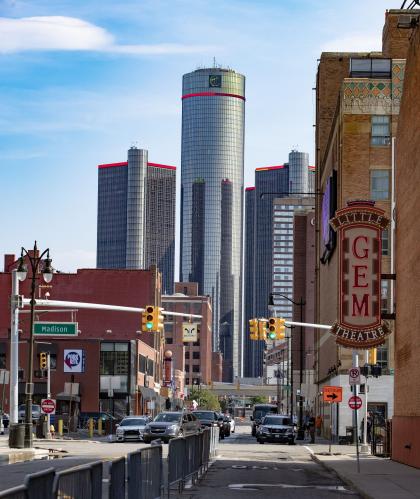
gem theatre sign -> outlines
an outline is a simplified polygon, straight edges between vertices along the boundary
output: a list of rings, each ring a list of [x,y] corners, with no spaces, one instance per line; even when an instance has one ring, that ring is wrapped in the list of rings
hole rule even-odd
[[[331,227],[338,232],[339,248],[339,318],[330,331],[336,336],[336,342],[342,346],[360,349],[367,349],[383,344],[390,330],[387,324],[381,320],[381,233],[388,225],[389,221],[384,215],[384,211],[374,207],[374,202],[368,201],[353,201],[348,203],[347,207],[336,211],[335,217],[330,220]]]

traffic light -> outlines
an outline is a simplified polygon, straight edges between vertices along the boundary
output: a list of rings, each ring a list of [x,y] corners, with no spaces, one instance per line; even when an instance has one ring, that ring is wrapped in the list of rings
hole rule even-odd
[[[377,363],[377,348],[373,348],[368,350],[368,364],[372,365],[376,365]]]
[[[270,317],[268,322],[269,324],[269,329],[268,336],[270,340],[281,340],[285,338],[285,319],[281,318],[274,317]]]
[[[253,318],[249,320],[250,335],[250,339],[253,340],[257,340],[259,339],[258,326],[258,319],[254,318]]]
[[[47,354],[48,353],[42,352],[40,354],[40,369],[44,370],[47,369],[48,365]]]
[[[148,305],[142,313],[142,332],[149,332],[153,331],[155,332],[163,330],[163,320],[165,318],[161,314],[161,308],[156,306]]]
[[[266,340],[267,338],[267,321],[263,319],[260,319],[258,322],[258,339],[261,340]]]

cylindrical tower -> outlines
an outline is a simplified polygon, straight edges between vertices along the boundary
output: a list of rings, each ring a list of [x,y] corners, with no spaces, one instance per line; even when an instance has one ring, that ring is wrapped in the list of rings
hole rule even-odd
[[[292,150],[289,154],[289,189],[290,195],[296,194],[309,193],[309,157],[308,153],[300,152],[296,150]]]
[[[213,351],[221,350],[224,355],[224,379],[229,381],[241,373],[240,338],[241,323],[243,192],[245,89],[245,77],[230,69],[208,68],[189,73],[183,76],[182,115],[181,199],[181,280],[199,282],[200,292],[211,296],[213,312]]]
[[[139,149],[135,147],[131,147],[128,152],[127,213],[126,265],[126,269],[139,269],[143,268],[144,260],[144,243],[145,239],[144,235],[145,225],[145,186],[147,170],[148,156],[148,151],[143,149]]]

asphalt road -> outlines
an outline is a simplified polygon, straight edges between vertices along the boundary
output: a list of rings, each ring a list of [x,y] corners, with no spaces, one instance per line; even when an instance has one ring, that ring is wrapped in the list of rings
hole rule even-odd
[[[192,499],[207,499],[238,497],[242,499],[254,498],[322,498],[359,497],[337,478],[311,459],[309,451],[302,445],[291,446],[279,444],[258,444],[252,435],[250,426],[238,426],[235,434],[220,442],[217,462],[212,465],[206,476],[200,483],[185,490],[182,497]],[[125,455],[146,445],[139,443],[114,443],[104,439],[100,441],[77,441],[35,442],[38,447],[54,449],[63,457],[0,466],[0,490],[4,490],[23,483],[24,477],[28,474],[51,467],[60,470],[98,460],[109,460]],[[163,452],[166,458],[168,446],[164,445]]]
[[[220,443],[218,460],[213,464],[202,482],[184,491],[182,497],[192,499],[238,498],[242,499],[271,498],[301,498],[322,499],[347,497],[356,498],[360,497],[335,476],[313,461],[307,449],[302,445],[291,446],[282,444],[258,444],[255,438],[251,436],[250,427],[239,426],[235,435]]]

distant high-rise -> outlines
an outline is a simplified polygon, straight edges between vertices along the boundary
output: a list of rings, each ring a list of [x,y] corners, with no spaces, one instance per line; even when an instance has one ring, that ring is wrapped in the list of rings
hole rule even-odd
[[[255,317],[261,318],[269,316],[269,296],[273,289],[273,248],[282,247],[281,251],[289,246],[293,247],[292,237],[281,223],[273,223],[273,203],[275,199],[288,196],[292,192],[304,192],[309,193],[309,175],[308,154],[292,150],[289,155],[289,162],[282,165],[259,168],[255,169],[255,190],[249,189],[245,191],[246,209],[245,217],[246,223],[246,229],[244,280],[245,284],[244,301],[244,376],[249,377],[263,376],[263,356],[265,345],[264,341],[249,341],[248,319]]]
[[[213,67],[194,71],[183,76],[182,115],[181,196],[181,254],[180,279],[184,281],[195,281],[199,283],[199,293],[211,295],[213,306],[213,349],[222,351],[224,358],[224,380],[230,380],[241,372],[241,325],[242,255],[244,136],[245,90],[245,77],[232,70]]]
[[[128,152],[128,162],[105,164],[98,165],[98,213],[97,236],[97,268],[146,269],[155,264],[162,273],[163,293],[172,293],[174,284],[175,207],[176,167],[148,162],[148,150],[131,147]]]

